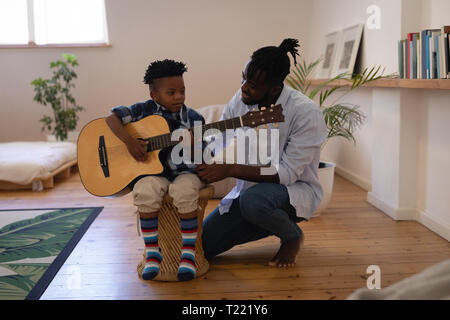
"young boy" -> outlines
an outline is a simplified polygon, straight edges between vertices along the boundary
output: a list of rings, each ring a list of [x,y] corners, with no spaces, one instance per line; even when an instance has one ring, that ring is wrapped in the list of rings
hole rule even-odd
[[[183,282],[195,278],[195,246],[197,231],[198,192],[205,185],[194,172],[195,164],[174,164],[171,158],[171,148],[161,150],[160,156],[164,169],[161,175],[143,177],[136,182],[133,187],[133,198],[139,212],[142,232],[146,249],[146,264],[142,276],[144,280],[153,279],[158,273],[162,257],[158,245],[158,213],[163,197],[167,191],[171,197],[181,216],[182,251],[178,273],[178,279]],[[185,97],[185,88],[182,74],[188,70],[184,63],[166,59],[162,61],[155,61],[148,66],[144,79],[144,83],[149,85],[151,100],[137,103],[129,107],[119,106],[113,108],[111,113],[106,120],[112,131],[125,143],[130,154],[138,161],[146,161],[148,157],[146,150],[146,142],[132,138],[124,128],[125,124],[139,120],[150,115],[161,115],[167,120],[171,131],[180,128],[190,128],[194,126],[194,121],[201,121],[202,125],[206,122],[200,114],[184,105]]]

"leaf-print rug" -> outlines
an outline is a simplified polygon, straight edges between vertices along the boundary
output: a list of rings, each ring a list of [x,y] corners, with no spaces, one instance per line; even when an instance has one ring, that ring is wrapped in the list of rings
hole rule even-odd
[[[32,209],[0,210],[0,300],[36,300],[40,297],[91,224],[104,207],[91,207],[87,208]]]

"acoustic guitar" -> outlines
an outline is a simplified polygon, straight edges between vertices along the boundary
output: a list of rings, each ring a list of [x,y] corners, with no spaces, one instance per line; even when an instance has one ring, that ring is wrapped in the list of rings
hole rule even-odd
[[[88,123],[81,131],[78,139],[77,148],[78,167],[81,180],[86,190],[93,195],[102,197],[123,195],[129,192],[127,186],[138,177],[146,175],[156,175],[163,172],[163,166],[160,161],[159,156],[161,149],[176,145],[180,141],[172,141],[168,123],[164,117],[157,115],[151,115],[138,121],[126,124],[124,128],[134,138],[150,142],[147,146],[148,158],[145,162],[138,162],[128,151],[127,147],[110,129],[105,118],[96,119]],[[250,112],[242,116],[204,125],[201,126],[202,138],[205,131],[213,128],[222,131],[244,127],[255,127],[270,123],[284,122],[281,105],[277,105]],[[196,127],[188,129],[193,133]]]

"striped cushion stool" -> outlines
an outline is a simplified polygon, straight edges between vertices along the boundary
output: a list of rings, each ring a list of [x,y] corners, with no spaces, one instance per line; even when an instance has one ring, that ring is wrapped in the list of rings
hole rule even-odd
[[[180,261],[182,242],[180,222],[180,216],[176,207],[173,205],[172,198],[166,194],[162,202],[158,217],[158,243],[163,257],[158,275],[152,280],[163,281],[178,281],[177,274]],[[204,255],[202,244],[202,224],[205,211],[208,201],[214,195],[214,188],[211,186],[207,186],[200,190],[198,203],[201,208],[198,213],[198,225],[197,238],[195,248],[196,277],[204,275],[209,269],[209,264]],[[141,279],[145,264],[145,251],[143,257],[136,268]]]

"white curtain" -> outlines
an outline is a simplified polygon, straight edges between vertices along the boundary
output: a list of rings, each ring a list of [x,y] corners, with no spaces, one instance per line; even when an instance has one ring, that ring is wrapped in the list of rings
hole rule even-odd
[[[104,0],[34,0],[35,43],[39,44],[70,43],[104,43],[108,42],[106,28],[106,17],[105,13]]]
[[[27,0],[0,0],[0,44],[28,44],[28,33]]]

